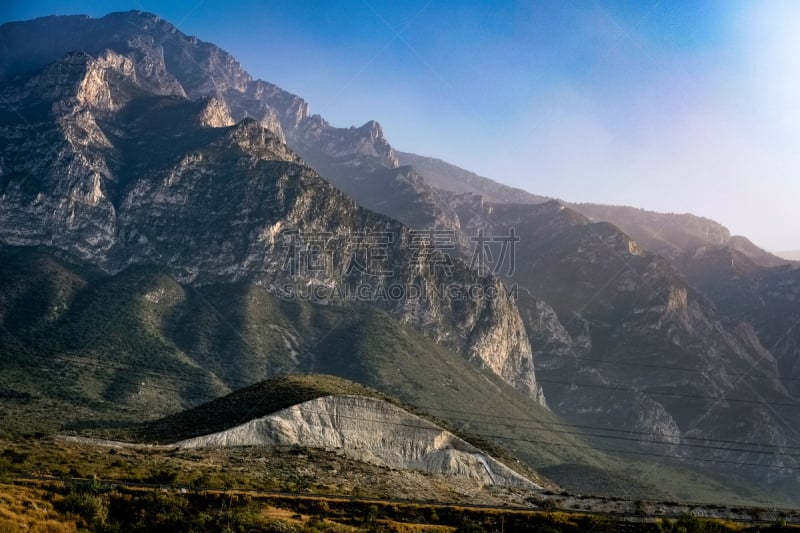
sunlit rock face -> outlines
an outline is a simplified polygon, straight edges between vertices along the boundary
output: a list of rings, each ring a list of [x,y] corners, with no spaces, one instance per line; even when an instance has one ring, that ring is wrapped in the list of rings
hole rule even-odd
[[[35,69],[14,75],[21,59],[13,54],[4,59],[3,116],[0,133],[6,143],[0,175],[0,240],[9,245],[46,246],[113,273],[135,264],[165,265],[176,279],[189,284],[223,283],[252,279],[271,292],[289,283],[352,294],[359,285],[431,288],[414,298],[387,298],[371,302],[441,343],[493,371],[543,404],[545,399],[536,381],[530,344],[515,303],[499,279],[473,271],[457,257],[446,273],[434,267],[415,248],[409,227],[367,210],[328,183],[283,141],[307,143],[336,161],[336,168],[371,168],[396,183],[399,191],[426,192],[410,169],[400,169],[378,123],[339,131],[308,112],[306,102],[267,83],[252,80],[228,54],[214,46],[185,36],[157,17],[141,13],[113,14],[103,19],[55,18],[56,22],[88,25],[86,31],[61,35],[57,30],[47,47],[74,49],[86,33],[94,36],[84,43],[88,51],[69,52]],[[286,270],[289,240],[296,235],[325,235],[336,255],[330,269],[297,272]],[[358,252],[336,245],[363,232],[390,234],[381,275],[348,271]],[[435,225],[433,194],[416,211]],[[449,288],[463,295],[476,286],[489,297],[450,297]]]
[[[382,401],[358,396],[327,396],[299,404],[220,432],[189,439],[176,443],[179,448],[200,448],[234,446],[277,445],[295,445],[339,451],[348,457],[386,467],[468,478],[490,485],[535,489],[540,487],[446,430],[404,410]]]

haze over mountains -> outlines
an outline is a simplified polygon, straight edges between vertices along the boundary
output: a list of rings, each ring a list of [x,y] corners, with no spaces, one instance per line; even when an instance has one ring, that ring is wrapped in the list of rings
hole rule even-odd
[[[377,121],[350,128],[334,128],[297,96],[247,74],[232,56],[150,14],[130,11],[102,17],[50,17],[0,26],[0,139],[0,236],[3,270],[0,309],[4,399],[24,403],[24,412],[40,418],[39,404],[57,405],[68,414],[60,421],[74,428],[168,414],[264,379],[293,372],[326,372],[372,386],[507,446],[515,456],[566,485],[574,478],[563,467],[623,469],[611,450],[692,467],[736,491],[789,496],[797,484],[800,413],[800,269],[711,220],[691,215],[659,214],[628,207],[567,203],[514,189],[433,158],[394,151]],[[393,287],[449,287],[381,298]],[[497,428],[504,416],[514,418],[523,428]],[[36,421],[52,431],[53,420]],[[311,287],[314,297],[297,297]]]

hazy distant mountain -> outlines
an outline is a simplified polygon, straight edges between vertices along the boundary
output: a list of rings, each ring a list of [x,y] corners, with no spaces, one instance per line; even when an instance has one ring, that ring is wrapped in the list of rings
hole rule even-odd
[[[400,153],[400,161],[420,164],[420,174],[447,191],[439,194],[455,208],[464,234],[505,234],[513,227],[521,237],[513,280],[524,289],[517,303],[537,355],[537,370],[552,409],[577,425],[626,427],[678,455],[692,456],[694,439],[745,440],[746,432],[753,441],[771,440],[778,447],[794,440],[794,410],[769,404],[794,405],[796,367],[800,352],[794,334],[785,334],[800,311],[799,303],[756,305],[755,300],[744,306],[750,313],[723,307],[696,275],[704,251],[718,250],[745,256],[759,276],[777,283],[793,283],[794,270],[774,268],[787,262],[763,250],[714,221],[692,215],[661,214],[628,207],[538,202],[540,198],[525,194],[434,159]],[[736,295],[744,289],[742,283],[730,282],[724,295]],[[512,204],[487,200],[494,195],[512,199]],[[743,399],[722,405],[715,397]],[[745,431],[741,420],[760,421]],[[764,403],[750,405],[753,391]],[[755,468],[749,474],[760,478],[765,471]],[[766,457],[755,455],[749,461],[762,462]],[[705,270],[713,280],[715,269]],[[593,222],[610,221],[615,227]],[[730,460],[742,459],[737,451]],[[727,455],[720,449],[717,458]],[[671,435],[668,440],[655,435]]]
[[[524,190],[507,186],[436,158],[422,156],[411,153],[395,151],[396,156],[401,164],[411,166],[432,186],[446,191],[458,193],[470,193],[480,195],[488,201],[500,203],[542,203],[551,199],[532,194]]]
[[[649,250],[665,257],[673,259],[685,253],[690,253],[702,247],[729,247],[743,253],[762,266],[777,266],[788,262],[758,247],[745,237],[739,236],[732,236],[726,227],[710,219],[689,214],[658,213],[632,207],[612,206],[593,204],[575,204],[574,208],[593,220],[610,222],[615,224]]]
[[[689,280],[713,301],[720,310],[728,315],[747,322],[753,326],[764,346],[768,348],[778,364],[779,372],[767,374],[780,377],[785,388],[796,397],[800,396],[800,309],[800,267],[788,265],[770,268],[761,267],[743,253],[730,248],[701,250],[682,259],[682,269]]]
[[[800,250],[796,250],[792,251],[775,252],[775,255],[784,259],[794,261],[800,261]]]
[[[702,246],[729,246],[747,255],[763,266],[775,266],[787,263],[786,259],[770,253],[758,247],[745,237],[731,235],[729,230],[713,220],[689,214],[659,213],[631,207],[583,203],[585,204],[567,204],[594,221],[609,222],[619,227],[649,251],[672,259],[687,252],[692,252]],[[394,151],[401,164],[411,165],[429,183],[438,189],[455,193],[469,193],[481,196],[487,201],[495,203],[542,203],[551,199],[516,188],[510,187],[438,159]]]

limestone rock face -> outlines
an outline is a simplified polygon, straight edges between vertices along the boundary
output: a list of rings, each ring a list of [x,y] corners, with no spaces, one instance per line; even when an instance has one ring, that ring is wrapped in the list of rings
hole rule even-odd
[[[137,11],[113,13],[99,19],[84,17],[47,17],[23,23],[5,24],[0,38],[9,54],[0,60],[0,79],[31,71],[57,60],[74,49],[95,57],[109,55],[108,63],[124,61],[137,85],[154,94],[184,96],[190,99],[213,98],[223,102],[235,122],[252,117],[289,145],[324,177],[364,206],[397,219],[415,228],[457,229],[452,211],[437,198],[432,187],[414,174],[386,172],[400,166],[396,155],[377,122],[370,121],[360,127],[334,127],[321,116],[311,114],[308,102],[264,80],[254,80],[229,53],[212,44],[184,34],[167,22],[154,15]],[[31,44],[30,32],[47,32],[48,39]],[[389,202],[374,191],[395,191]],[[412,210],[403,209],[412,196],[416,205]],[[94,94],[94,98],[108,99],[108,95]]]
[[[468,478],[490,485],[535,489],[540,487],[446,430],[387,402],[359,396],[327,396],[299,404],[220,432],[189,439],[176,443],[179,448],[200,448],[230,446],[276,445],[294,445],[340,451],[348,457],[386,467]]]
[[[226,105],[222,102],[216,99],[211,99],[199,115],[199,125],[202,127],[212,127],[216,128],[221,127],[231,126],[235,123]]]
[[[340,301],[365,300],[389,312],[402,322],[418,326],[430,337],[494,372],[543,403],[544,399],[536,381],[530,345],[515,304],[499,279],[474,272],[456,257],[446,272],[436,267],[406,225],[366,210],[318,175],[283,140],[303,134],[338,160],[348,159],[358,169],[362,158],[376,160],[376,168],[392,163],[392,151],[376,122],[351,130],[342,140],[318,117],[308,116],[306,103],[263,82],[251,81],[231,58],[215,47],[173,33],[161,44],[148,38],[148,27],[173,32],[168,25],[149,16],[134,13],[138,33],[126,36],[118,52],[104,46],[96,57],[86,52],[69,53],[44,67],[2,82],[3,112],[0,134],[6,145],[0,165],[0,241],[13,246],[47,246],[113,274],[135,264],[165,265],[176,279],[189,284],[226,283],[249,279],[275,294],[322,288]],[[385,241],[378,249],[378,259],[364,266],[366,249],[352,240],[382,234]],[[320,244],[330,257],[324,268],[308,267],[308,247]],[[203,55],[198,63],[173,64],[175,40],[181,43],[183,53]],[[282,106],[246,99],[257,94]],[[237,113],[247,110],[251,117],[235,123]],[[385,292],[392,286],[414,294]],[[366,286],[371,291],[365,296],[357,291]]]

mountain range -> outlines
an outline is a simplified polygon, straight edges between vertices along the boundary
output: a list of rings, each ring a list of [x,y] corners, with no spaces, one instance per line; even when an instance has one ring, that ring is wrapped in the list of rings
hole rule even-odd
[[[669,471],[679,488],[693,469],[708,477],[696,486],[712,487],[720,481],[733,493],[791,499],[798,481],[800,346],[800,269],[713,221],[689,214],[663,214],[627,207],[569,203],[515,189],[434,158],[395,151],[375,120],[355,128],[334,128],[299,97],[249,75],[231,55],[146,12],[126,12],[95,19],[83,16],[50,17],[0,26],[0,254],[3,258],[0,296],[3,420],[7,432],[101,429],[171,414],[268,378],[298,372],[332,373],[389,393],[460,428],[492,439],[535,470],[565,486],[593,468],[617,473],[622,486],[653,490],[646,473]],[[593,490],[585,475],[575,490]]]

